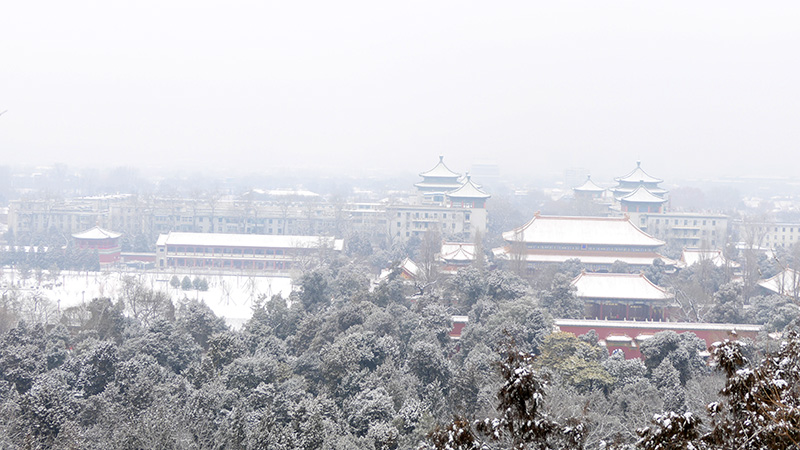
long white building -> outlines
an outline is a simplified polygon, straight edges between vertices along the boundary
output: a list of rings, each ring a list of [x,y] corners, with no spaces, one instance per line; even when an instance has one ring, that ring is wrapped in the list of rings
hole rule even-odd
[[[157,242],[157,268],[191,268],[234,271],[261,271],[269,273],[287,273],[293,269],[301,269],[303,264],[327,251],[341,252],[344,241],[332,237],[314,236],[288,236],[240,234],[171,232],[160,236]]]

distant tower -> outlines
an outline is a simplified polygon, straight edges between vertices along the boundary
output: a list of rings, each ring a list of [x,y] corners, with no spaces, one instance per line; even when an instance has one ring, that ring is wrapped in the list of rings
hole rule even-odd
[[[443,161],[444,156],[439,156],[439,161],[431,170],[418,174],[424,179],[414,185],[420,194],[427,200],[435,202],[444,202],[444,193],[460,188],[461,184],[458,180],[461,175],[449,169]]]
[[[659,197],[664,198],[668,191],[665,190],[658,186],[663,180],[651,176],[644,171],[641,167],[641,161],[636,161],[637,166],[633,171],[624,176],[615,178],[619,185],[612,189],[616,198],[619,199],[631,193],[641,186],[647,189],[650,193]]]

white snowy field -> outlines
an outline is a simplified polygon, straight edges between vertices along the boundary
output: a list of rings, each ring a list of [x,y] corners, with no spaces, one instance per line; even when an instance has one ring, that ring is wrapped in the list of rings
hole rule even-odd
[[[97,297],[117,298],[121,289],[123,278],[127,276],[135,277],[147,286],[155,290],[166,292],[177,306],[183,297],[203,300],[214,312],[217,316],[224,317],[230,325],[238,328],[252,316],[251,305],[262,295],[270,296],[280,294],[286,298],[293,288],[290,277],[272,277],[241,275],[197,274],[177,272],[111,270],[96,272],[84,272],[62,271],[56,284],[45,275],[45,280],[40,285],[33,276],[25,281],[13,270],[6,268],[0,274],[0,292],[14,285],[22,296],[35,293],[49,300],[59,309],[75,306]],[[206,278],[209,287],[208,291],[174,289],[169,282],[174,274],[181,280],[184,276]]]

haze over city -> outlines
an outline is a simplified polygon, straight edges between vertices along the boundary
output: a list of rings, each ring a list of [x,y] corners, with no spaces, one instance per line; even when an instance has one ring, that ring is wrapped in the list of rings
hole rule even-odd
[[[5,164],[47,165],[59,162],[77,166],[175,167],[237,172],[278,167],[333,171],[417,171],[420,163],[445,153],[453,166],[466,167],[480,161],[498,164],[506,174],[553,173],[578,165],[609,179],[638,158],[665,177],[794,176],[797,159],[800,63],[797,48],[800,38],[800,5],[787,1],[756,5],[750,2],[577,2],[484,4],[476,2],[405,2],[393,5],[370,2],[159,2],[111,3],[98,1],[58,2],[14,2],[6,6],[0,22],[0,112],[0,146]]]
[[[0,449],[563,450],[756,450],[797,448],[800,441],[800,113],[800,4],[793,2],[593,2],[385,2],[35,1],[3,5],[0,29]]]

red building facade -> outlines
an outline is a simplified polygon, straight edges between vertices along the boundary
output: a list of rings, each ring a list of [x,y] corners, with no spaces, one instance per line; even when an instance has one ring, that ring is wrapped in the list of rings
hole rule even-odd
[[[102,265],[109,265],[117,263],[120,258],[121,248],[119,244],[119,239],[122,234],[100,228],[98,225],[88,230],[78,233],[72,235],[75,245],[80,249],[88,249],[98,251],[99,263]]]

